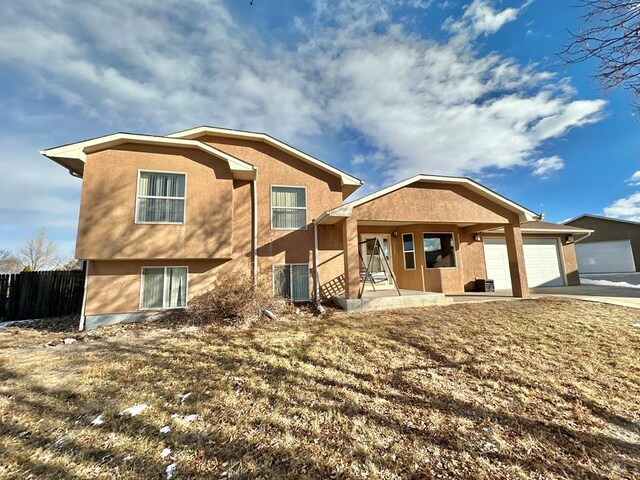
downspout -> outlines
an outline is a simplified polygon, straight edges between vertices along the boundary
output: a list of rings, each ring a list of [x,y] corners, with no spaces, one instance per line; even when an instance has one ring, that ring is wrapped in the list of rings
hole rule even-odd
[[[258,285],[258,217],[257,206],[258,202],[257,193],[257,168],[255,168],[255,177],[252,183],[252,231],[253,229],[252,238],[252,279],[254,288],[257,289]]]
[[[314,244],[313,259],[314,281],[314,298],[316,305],[319,305],[320,298],[319,289],[319,284],[318,261],[318,227],[315,219],[313,220],[314,234]]]
[[[324,308],[320,303],[320,286],[319,282],[318,261],[318,230],[317,219],[313,219],[314,231],[314,249],[313,258],[314,280],[314,302],[318,311],[320,315],[324,315],[326,312]]]
[[[85,313],[87,294],[88,287],[89,265],[89,260],[85,260],[85,279],[83,297],[80,315],[79,331],[83,331],[85,328]]]

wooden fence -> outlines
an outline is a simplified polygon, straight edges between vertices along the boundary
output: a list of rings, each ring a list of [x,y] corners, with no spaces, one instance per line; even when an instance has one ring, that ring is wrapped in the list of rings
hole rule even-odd
[[[81,313],[85,279],[85,272],[77,269],[72,271],[48,271],[24,272],[17,274],[6,274],[0,275],[0,320],[10,320],[35,319],[77,314]]]

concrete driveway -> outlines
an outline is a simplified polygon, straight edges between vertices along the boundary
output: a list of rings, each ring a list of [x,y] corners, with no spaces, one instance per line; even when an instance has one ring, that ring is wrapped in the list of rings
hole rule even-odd
[[[640,288],[630,288],[606,285],[594,285],[588,284],[587,285],[554,287],[542,287],[531,289],[531,296],[537,297],[544,296],[560,296],[582,300],[606,303],[640,309]]]
[[[580,300],[599,302],[640,309],[640,288],[630,288],[606,285],[588,285],[553,287],[541,287],[530,289],[530,297],[558,296]],[[512,295],[511,290],[498,290],[497,292],[491,293],[481,293],[471,292],[460,295],[456,295],[446,296],[452,299],[454,303],[469,302],[479,302],[501,300],[516,300]],[[640,283],[640,278],[636,278],[632,280]]]

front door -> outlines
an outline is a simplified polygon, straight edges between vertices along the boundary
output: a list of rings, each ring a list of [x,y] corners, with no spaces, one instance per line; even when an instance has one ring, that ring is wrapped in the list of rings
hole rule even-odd
[[[390,243],[390,236],[387,234],[363,234],[361,237],[361,242],[367,242],[361,244],[361,254],[365,264],[363,270],[368,266],[370,275],[376,285],[392,285],[393,283],[391,276],[391,272],[388,268],[386,262],[392,267],[392,263]],[[374,251],[375,241],[377,238],[382,248],[382,252]],[[380,253],[388,260],[385,262]]]

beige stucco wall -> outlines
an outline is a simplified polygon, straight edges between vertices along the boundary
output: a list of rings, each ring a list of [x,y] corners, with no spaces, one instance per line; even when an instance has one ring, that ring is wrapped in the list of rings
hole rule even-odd
[[[233,180],[227,164],[197,150],[125,145],[89,155],[85,169],[76,256],[83,259],[92,259],[87,286],[86,315],[137,312],[139,307],[141,266],[185,265],[189,267],[189,300],[201,292],[219,277],[249,270],[251,263],[252,217],[251,182]],[[258,254],[259,278],[262,285],[269,288],[272,280],[272,265],[279,263],[307,263],[312,267],[314,241],[312,220],[325,211],[340,205],[343,194],[339,178],[317,169],[285,153],[258,142],[239,141],[237,146],[226,140],[217,143],[210,139],[211,144],[258,167],[257,193],[258,201]],[[185,225],[138,225],[134,223],[138,169],[187,172]],[[304,186],[307,190],[307,230],[271,230],[270,185]],[[332,263],[339,251],[321,251],[319,257],[319,263]],[[310,278],[310,293],[313,284]]]
[[[233,249],[232,231],[229,227],[233,222],[233,180],[227,163],[198,150],[135,145],[124,145],[87,155],[83,181],[76,250],[76,257],[82,259],[112,260],[119,259],[214,259],[231,258]],[[181,225],[135,224],[138,170],[167,171],[186,174],[185,223]]]
[[[197,139],[247,162],[257,167],[258,171],[257,193],[258,213],[258,264],[261,277],[271,279],[272,265],[282,263],[308,263],[312,279],[313,254],[314,242],[312,221],[324,212],[340,205],[343,199],[343,191],[340,178],[334,175],[318,169],[280,150],[259,141],[232,139],[207,135]],[[305,186],[307,191],[307,230],[285,231],[271,229],[271,206],[270,189],[272,185]],[[323,277],[323,283],[327,283],[330,279],[325,277],[325,265],[335,262],[336,250],[341,248],[341,242],[337,247],[320,251],[318,260],[320,265],[319,272]],[[331,269],[327,266],[326,275],[331,276]],[[311,280],[309,289],[312,293],[313,285]],[[319,237],[324,240],[322,232]]]
[[[360,221],[388,221],[395,222],[399,221],[459,224],[463,223],[480,224],[504,224],[517,221],[519,215],[485,198],[461,185],[448,185],[426,182],[420,182],[397,190],[353,209],[352,217]]]

